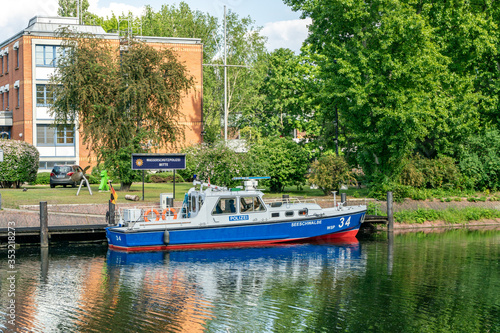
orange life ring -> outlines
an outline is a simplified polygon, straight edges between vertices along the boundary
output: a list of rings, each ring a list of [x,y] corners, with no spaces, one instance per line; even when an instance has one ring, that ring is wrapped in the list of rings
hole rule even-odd
[[[168,208],[163,210],[162,215],[161,215],[163,220],[166,220],[166,215],[167,211],[169,211],[173,213],[174,220],[175,219],[177,219],[177,213],[175,209],[173,208]]]
[[[155,213],[156,217],[155,221],[159,221],[160,217],[160,216],[159,212],[155,209],[150,209],[145,212],[144,217],[145,222],[149,222],[148,216],[151,211],[153,211]]]

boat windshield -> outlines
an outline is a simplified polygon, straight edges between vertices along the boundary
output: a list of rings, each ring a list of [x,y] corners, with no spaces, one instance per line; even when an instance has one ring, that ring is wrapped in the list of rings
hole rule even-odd
[[[212,212],[212,215],[227,214],[236,213],[235,198],[227,198],[221,197],[218,201]]]
[[[244,212],[246,213],[250,212],[254,212],[265,211],[266,210],[264,205],[259,197],[241,197],[240,200],[240,212]]]

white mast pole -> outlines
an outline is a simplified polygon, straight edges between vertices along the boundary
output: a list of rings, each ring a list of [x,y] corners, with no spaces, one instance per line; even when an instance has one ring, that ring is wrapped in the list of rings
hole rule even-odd
[[[227,96],[227,39],[226,12],[226,7],[224,4],[224,140],[227,141],[228,121]]]

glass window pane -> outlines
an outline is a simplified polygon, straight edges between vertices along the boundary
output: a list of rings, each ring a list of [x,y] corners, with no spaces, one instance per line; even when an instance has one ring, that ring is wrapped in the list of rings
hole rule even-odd
[[[64,140],[64,127],[62,126],[58,126],[57,129],[57,142],[58,144],[62,144],[65,143]]]
[[[37,128],[37,140],[38,144],[44,144],[46,143],[45,132],[45,126],[38,125]]]
[[[74,132],[73,127],[66,127],[66,143],[70,144],[74,143]]]
[[[49,144],[54,144],[55,131],[54,127],[50,126],[47,126],[46,131],[46,143]]]
[[[44,105],[46,104],[45,99],[45,86],[43,85],[37,85],[36,88],[36,101],[37,105]]]
[[[43,46],[39,45],[37,45],[35,51],[36,49],[36,65],[43,65],[44,63],[44,50]]]
[[[46,86],[46,104],[51,105],[53,104],[53,92],[50,86]]]
[[[53,65],[54,55],[54,47],[52,46],[45,46],[45,65]]]

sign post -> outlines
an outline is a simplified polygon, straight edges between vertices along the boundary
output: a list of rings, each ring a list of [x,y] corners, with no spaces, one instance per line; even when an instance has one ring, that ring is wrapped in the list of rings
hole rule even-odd
[[[186,169],[186,154],[132,154],[132,158],[131,160],[132,166],[132,170],[143,170],[143,190],[142,199],[144,202],[144,170],[173,170],[174,177],[173,182],[174,191],[173,192],[173,199],[175,199],[175,171],[178,169]]]

